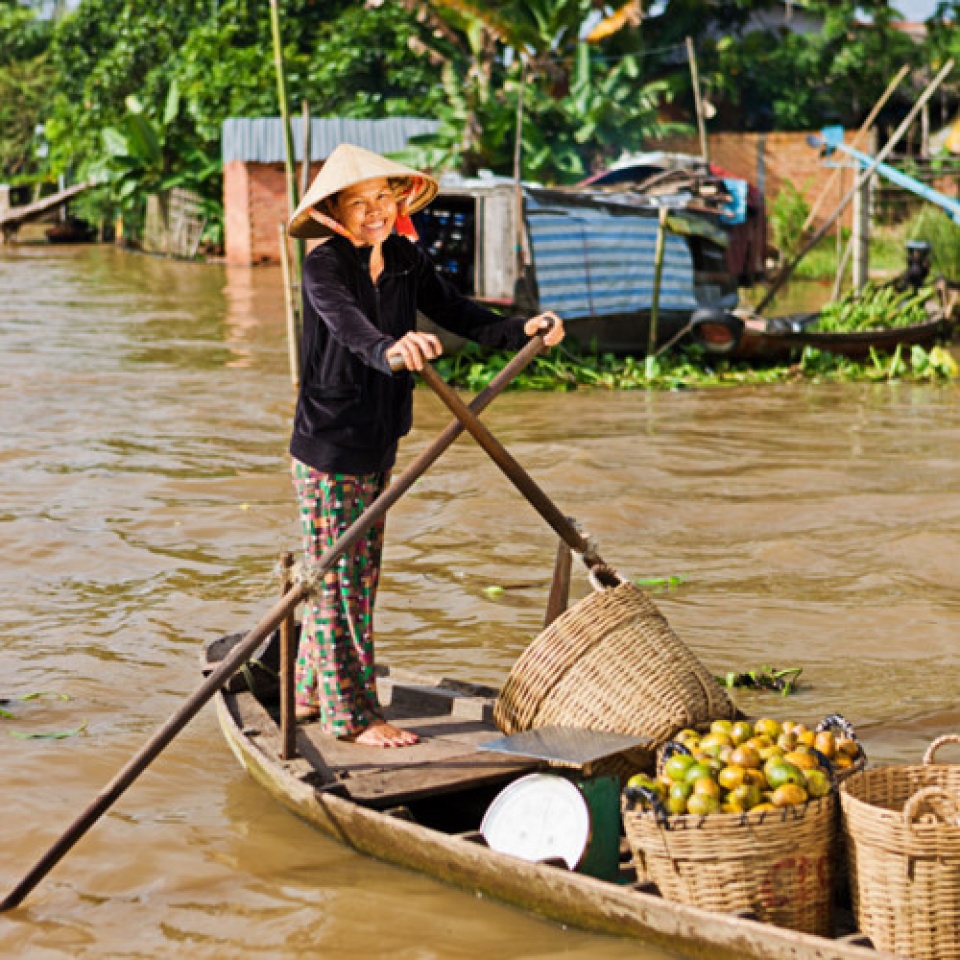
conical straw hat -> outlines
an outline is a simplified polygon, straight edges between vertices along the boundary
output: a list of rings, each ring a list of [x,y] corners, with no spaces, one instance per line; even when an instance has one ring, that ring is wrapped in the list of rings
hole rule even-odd
[[[310,210],[338,192],[367,180],[379,178],[402,178],[410,182],[410,190],[405,199],[408,213],[413,213],[427,205],[438,193],[439,187],[434,179],[418,171],[354,145],[343,143],[335,148],[306,192],[289,223],[289,235],[300,238],[328,237],[333,231],[310,216]]]

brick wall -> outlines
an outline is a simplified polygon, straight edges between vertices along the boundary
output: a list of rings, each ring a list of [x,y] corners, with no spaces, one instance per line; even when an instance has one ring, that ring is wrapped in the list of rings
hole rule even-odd
[[[835,168],[826,164],[815,149],[807,143],[805,132],[784,133],[714,133],[709,136],[710,161],[731,173],[754,184],[763,192],[769,214],[776,198],[787,180],[803,194],[808,203],[813,206],[833,176]],[[814,226],[819,226],[834,213],[838,204],[854,183],[854,170],[845,170],[834,180],[829,192],[820,205]],[[699,140],[695,135],[673,137],[648,145],[647,149],[659,149],[682,153],[699,154]],[[843,226],[850,226],[852,222],[852,202],[842,216]],[[854,139],[856,132],[847,132],[845,138],[848,143]]]
[[[250,163],[231,161],[224,166],[225,254],[228,263],[253,264],[279,261],[279,223],[288,221],[287,183],[284,164]],[[318,173],[321,165],[317,163],[311,168],[311,179]],[[297,169],[298,187],[301,172]]]

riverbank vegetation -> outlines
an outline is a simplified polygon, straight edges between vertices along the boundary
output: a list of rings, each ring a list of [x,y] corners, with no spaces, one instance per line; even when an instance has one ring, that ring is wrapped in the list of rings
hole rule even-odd
[[[668,0],[660,5],[579,0],[507,0],[494,4],[427,0],[278,0],[290,104],[307,103],[316,117],[371,118],[418,115],[440,119],[439,133],[416,143],[411,160],[431,167],[513,174],[517,102],[523,98],[521,173],[546,183],[574,183],[620,155],[678,127],[693,130],[693,97],[684,41],[694,40],[704,96],[716,112],[712,129],[766,131],[816,128],[828,122],[857,127],[901,64],[913,67],[913,79],[890,101],[880,123],[897,123],[923,86],[929,65],[960,54],[960,33],[953,24],[957,3],[945,2],[920,43],[895,26],[893,9],[881,0],[808,0],[796,14],[816,18],[823,29],[806,31],[763,25],[782,6],[772,0],[740,0],[722,5],[700,0]],[[153,5],[127,0],[81,0],[76,4],[0,0],[0,182],[30,185],[100,176],[105,187],[77,202],[77,211],[102,220],[113,207],[134,226],[149,191],[159,184],[189,185],[207,199],[211,219],[221,218],[220,128],[225,118],[275,116],[279,113],[268,0],[197,0]],[[956,79],[943,86],[940,112],[957,100]],[[152,138],[131,140],[131,111]]]
[[[956,360],[946,348],[938,346],[928,351],[918,346],[899,348],[890,356],[873,353],[867,361],[858,362],[806,346],[796,363],[762,366],[709,357],[697,348],[682,349],[660,356],[648,367],[645,359],[598,352],[572,344],[566,344],[537,359],[513,381],[513,389],[564,392],[580,389],[637,390],[673,390],[795,382],[892,382],[897,381],[932,382],[956,379],[960,371]],[[508,353],[487,354],[471,344],[460,351],[440,358],[436,364],[439,372],[454,386],[473,392],[484,389],[513,356]]]

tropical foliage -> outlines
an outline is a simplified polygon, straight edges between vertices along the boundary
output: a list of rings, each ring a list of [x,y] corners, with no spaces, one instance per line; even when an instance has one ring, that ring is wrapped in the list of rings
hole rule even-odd
[[[417,161],[432,167],[511,174],[518,154],[524,175],[548,182],[576,181],[675,122],[692,119],[692,96],[684,40],[694,38],[705,91],[727,129],[815,128],[830,119],[855,126],[902,63],[928,67],[959,51],[956,27],[933,25],[927,44],[915,44],[891,25],[891,7],[881,0],[796,0],[795,12],[820,18],[824,29],[809,32],[756,28],[763,17],[784,7],[774,0],[665,0],[397,0],[278,0],[291,108],[308,103],[313,116],[376,117],[415,115],[439,118],[440,133],[415,145]],[[78,5],[0,1],[0,182],[82,177],[96,171],[110,181],[112,203],[132,204],[148,190],[176,182],[193,186],[215,203],[221,191],[217,171],[222,120],[230,116],[273,116],[278,109],[268,0],[184,0],[175,4],[146,4],[130,0],[80,0]],[[903,101],[890,103],[891,116],[902,116],[915,91],[905,90]],[[942,2],[940,12],[957,14],[957,2]]]

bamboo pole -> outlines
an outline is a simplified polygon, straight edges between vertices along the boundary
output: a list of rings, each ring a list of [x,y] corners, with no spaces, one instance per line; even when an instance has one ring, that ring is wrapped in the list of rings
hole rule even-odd
[[[286,324],[289,363],[291,380],[295,389],[299,388],[300,370],[300,347],[301,339],[297,321],[297,312],[290,263],[286,224],[281,222],[278,226]]]
[[[702,157],[705,162],[709,163],[709,148],[702,102],[696,55],[692,37],[686,36],[686,46],[693,90],[697,123]]]
[[[819,243],[840,216],[860,188],[874,173],[878,165],[884,161],[904,135],[920,111],[953,68],[954,62],[951,58],[942,68],[928,86],[884,147],[868,167],[863,170],[855,180],[853,187],[843,197],[838,207],[801,250],[779,273],[756,309],[758,313],[762,312],[789,277],[805,255]]]
[[[280,694],[281,716],[281,759],[288,760],[296,756],[295,664],[297,657],[294,613],[292,609],[280,624]],[[281,557],[281,567],[283,574],[281,594],[286,595],[293,585],[291,577],[294,560],[292,553],[286,550]]]
[[[288,220],[293,214],[299,202],[294,165],[295,157],[292,130],[289,113],[278,7],[278,0],[270,0],[271,27],[274,53],[274,59],[285,148],[285,165],[288,199]],[[294,279],[298,282],[301,275],[304,250],[304,242],[298,239],[294,244]]]
[[[654,365],[656,361],[656,347],[660,293],[665,245],[665,239],[668,211],[666,207],[661,207],[659,211],[658,226],[654,258],[654,283],[649,323],[647,352],[645,364],[645,373],[648,380],[652,377]]]
[[[861,125],[852,143],[855,148],[860,145],[872,126],[880,112],[909,71],[909,67],[905,65],[898,72],[874,106],[870,113]],[[801,230],[801,235],[809,229],[825,198],[842,172],[842,167],[836,167],[832,172],[824,187],[811,208]]]
[[[310,587],[302,580],[284,595],[264,617],[233,649],[188,699],[121,770],[0,903],[0,913],[13,909],[27,896],[174,739],[202,708],[309,594]],[[318,576],[329,570],[346,551],[399,500],[457,438],[466,426],[459,418],[452,422],[402,473],[316,562]],[[543,337],[537,334],[468,406],[468,416],[479,414],[544,347]],[[439,379],[428,364],[427,370]]]

